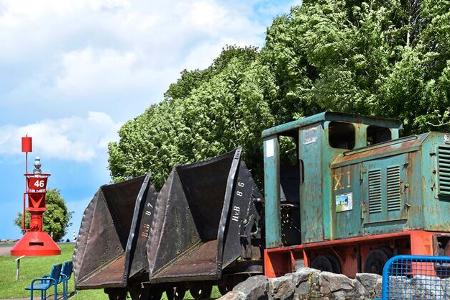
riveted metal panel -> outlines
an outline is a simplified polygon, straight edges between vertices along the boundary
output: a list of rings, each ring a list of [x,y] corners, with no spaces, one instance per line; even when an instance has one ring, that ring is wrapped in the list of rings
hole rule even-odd
[[[279,172],[280,168],[279,153],[279,142],[277,136],[271,136],[264,140],[264,185],[265,207],[265,225],[266,223],[265,233],[266,247],[270,248],[282,246],[281,233],[280,198],[280,177]]]
[[[300,150],[299,157],[303,160],[304,170],[304,178],[300,190],[301,225],[302,231],[302,242],[305,243],[324,240],[324,233],[323,188],[322,155],[323,145],[323,129],[321,124],[304,128],[299,131]],[[325,222],[329,225],[331,220],[328,218]],[[330,208],[326,211],[330,214]]]
[[[445,180],[446,171],[444,165],[446,162],[446,154],[447,150],[450,146],[447,141],[444,133],[432,132],[424,144],[422,152],[422,169],[421,173],[422,179],[422,208],[421,212],[423,215],[420,226],[427,230],[440,231],[450,231],[450,197],[446,195],[444,187],[446,183]]]
[[[360,165],[353,165],[340,168],[334,169],[332,173],[334,179],[333,182],[333,192],[332,199],[333,209],[335,216],[335,234],[334,238],[347,238],[361,234],[361,206],[360,171]]]
[[[407,171],[409,166],[407,153],[394,156],[365,162],[362,164],[366,172],[363,176],[363,181],[362,185],[364,200],[363,206],[367,207],[367,211],[363,215],[363,220],[364,232],[369,233],[380,233],[394,231],[404,227],[407,220],[405,216],[406,210],[407,195],[405,185],[408,179]]]

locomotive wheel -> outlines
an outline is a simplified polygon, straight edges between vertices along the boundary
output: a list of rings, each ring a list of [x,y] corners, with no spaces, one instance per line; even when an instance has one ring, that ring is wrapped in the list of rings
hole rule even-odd
[[[335,273],[341,273],[341,270],[339,261],[335,256],[331,255],[320,255],[318,256],[312,260],[311,264],[311,268],[318,269],[318,270],[330,272]]]
[[[338,274],[342,273],[341,272],[341,268],[339,260],[333,255],[328,255],[327,257],[330,261],[332,265],[332,272]]]
[[[450,277],[450,264],[448,263],[435,263],[434,266],[436,274],[436,276],[437,276],[442,279],[446,279]]]
[[[212,288],[212,286],[207,284],[203,284],[205,285],[198,285],[190,288],[190,293],[194,299],[209,299],[211,294]]]
[[[382,275],[383,269],[384,266],[387,261],[392,255],[388,249],[375,249],[370,251],[365,261],[365,263],[364,272],[369,273],[373,273],[377,274]]]
[[[166,290],[166,294],[168,299],[171,300],[181,300],[183,299],[185,295],[186,289],[178,286],[176,287],[171,287],[167,289]]]
[[[434,266],[436,273],[437,276],[442,279],[445,279],[450,277],[450,264],[448,263],[435,263]],[[450,241],[447,241],[446,245],[445,245],[443,253],[439,254],[440,255],[450,256]]]

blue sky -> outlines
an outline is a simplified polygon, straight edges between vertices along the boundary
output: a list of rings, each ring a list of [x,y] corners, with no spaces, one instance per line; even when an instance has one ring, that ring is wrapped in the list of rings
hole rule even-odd
[[[17,212],[21,210],[21,202],[24,185],[24,156],[20,151],[20,137],[27,133],[33,137],[33,151],[30,155],[31,160],[36,156],[41,157],[44,171],[52,173],[48,187],[60,189],[74,215],[68,236],[78,231],[84,208],[99,186],[110,181],[107,166],[107,143],[118,139],[117,131],[125,121],[140,114],[151,104],[160,101],[169,84],[177,79],[181,70],[207,67],[226,44],[263,46],[266,28],[275,16],[289,12],[290,6],[298,4],[299,0],[257,1],[184,0],[148,1],[105,0],[35,0],[0,0],[0,205],[0,239],[20,238],[20,231],[12,224]]]

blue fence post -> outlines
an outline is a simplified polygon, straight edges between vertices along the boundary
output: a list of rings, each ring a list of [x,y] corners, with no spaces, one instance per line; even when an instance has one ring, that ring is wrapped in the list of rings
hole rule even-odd
[[[389,294],[389,274],[391,267],[393,263],[397,258],[397,256],[394,256],[388,260],[384,266],[383,271],[382,278],[382,292],[383,298],[381,299],[387,299],[383,296]]]

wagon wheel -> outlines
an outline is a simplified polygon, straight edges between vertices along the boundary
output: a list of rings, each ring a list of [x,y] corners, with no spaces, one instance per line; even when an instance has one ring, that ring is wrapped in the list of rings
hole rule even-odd
[[[141,300],[146,299],[146,291],[137,284],[138,285],[130,285],[128,291],[130,295],[132,300]]]
[[[105,288],[104,291],[108,296],[109,300],[126,300],[127,294],[127,290],[123,288]]]
[[[229,292],[233,289],[233,286],[229,284],[229,283],[225,281],[222,281],[218,283],[218,287],[219,291],[221,294],[223,296]]]
[[[190,293],[194,299],[209,299],[211,294],[212,288],[212,286],[207,284],[202,284],[204,285],[197,285],[195,286],[190,288]]]
[[[177,286],[175,287],[170,287],[166,289],[166,294],[168,299],[171,300],[181,300],[183,299],[185,295],[186,289],[182,287]]]
[[[162,297],[163,290],[158,288],[150,288],[150,290],[146,299],[143,300],[160,300]]]
[[[234,277],[228,277],[226,278],[221,280],[218,284],[218,288],[222,296],[223,296],[232,290],[238,283],[242,281],[242,280],[237,279]]]
[[[218,282],[218,288],[222,296],[231,291],[235,286],[249,278],[248,275],[238,275],[236,274],[232,276],[227,276],[223,278],[222,279],[222,280]]]

